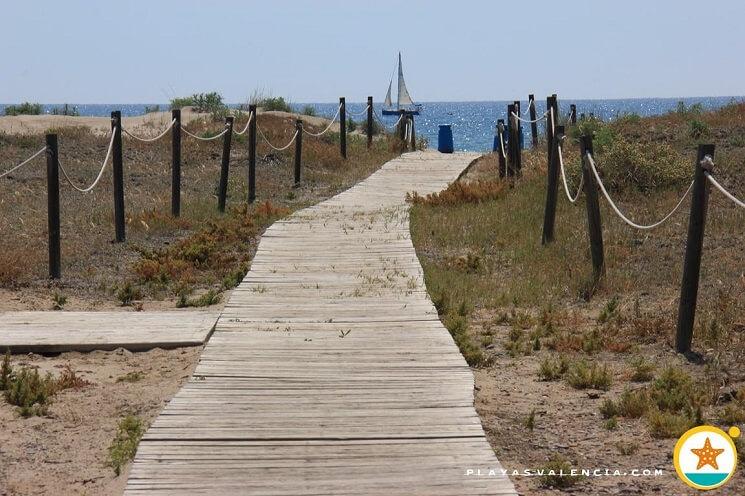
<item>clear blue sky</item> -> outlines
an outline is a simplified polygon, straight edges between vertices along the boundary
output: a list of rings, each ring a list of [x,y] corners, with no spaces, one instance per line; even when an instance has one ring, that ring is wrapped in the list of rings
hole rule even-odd
[[[258,87],[298,102],[330,102],[345,94],[350,101],[361,101],[369,94],[382,100],[399,48],[403,53],[407,83],[415,101],[511,100],[533,92],[541,98],[555,92],[565,98],[611,98],[669,96],[724,96],[745,94],[745,0],[694,1],[690,0],[557,1],[429,1],[415,0],[335,1],[139,0],[99,1],[63,0],[3,1],[0,35],[3,63],[0,75],[0,102],[36,101],[46,103],[136,103],[163,102],[172,96],[217,89],[230,102],[243,102]]]

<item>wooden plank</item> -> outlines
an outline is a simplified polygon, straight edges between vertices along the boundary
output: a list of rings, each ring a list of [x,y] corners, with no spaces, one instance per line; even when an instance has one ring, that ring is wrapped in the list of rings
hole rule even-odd
[[[126,488],[126,495],[201,494],[320,495],[434,495],[517,494],[507,476],[467,477],[466,469],[497,470],[501,468],[488,443],[473,404],[473,374],[441,322],[424,286],[424,278],[409,235],[407,192],[425,194],[443,189],[474,159],[476,155],[417,152],[393,160],[358,185],[325,202],[296,213],[270,227],[260,241],[250,272],[233,292],[192,377],[149,428],[140,445]]]
[[[142,351],[155,348],[172,348],[201,345],[206,342],[214,328],[219,314],[215,312],[193,311],[151,312],[60,312],[9,312],[0,314],[0,350],[10,349],[11,353],[56,353],[72,351],[112,350],[118,348],[124,348],[133,351]]]

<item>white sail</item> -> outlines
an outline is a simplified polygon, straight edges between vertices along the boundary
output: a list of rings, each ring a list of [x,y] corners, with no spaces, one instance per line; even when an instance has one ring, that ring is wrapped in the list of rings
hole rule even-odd
[[[401,56],[399,51],[398,76],[398,107],[405,106],[414,104],[405,84],[402,67]]]
[[[391,90],[392,84],[392,79],[389,83],[389,85],[385,99],[384,105],[387,109],[388,108],[392,107]]]

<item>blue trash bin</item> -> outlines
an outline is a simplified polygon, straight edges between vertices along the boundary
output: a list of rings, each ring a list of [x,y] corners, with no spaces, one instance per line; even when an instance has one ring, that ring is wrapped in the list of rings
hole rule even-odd
[[[439,125],[438,140],[438,151],[442,153],[453,153],[454,147],[452,129],[452,125]]]

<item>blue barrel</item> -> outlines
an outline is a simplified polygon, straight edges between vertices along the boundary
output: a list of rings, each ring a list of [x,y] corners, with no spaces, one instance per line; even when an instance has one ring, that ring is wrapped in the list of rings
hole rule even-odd
[[[452,129],[452,125],[439,125],[438,140],[438,151],[442,153],[453,153],[454,147]]]

